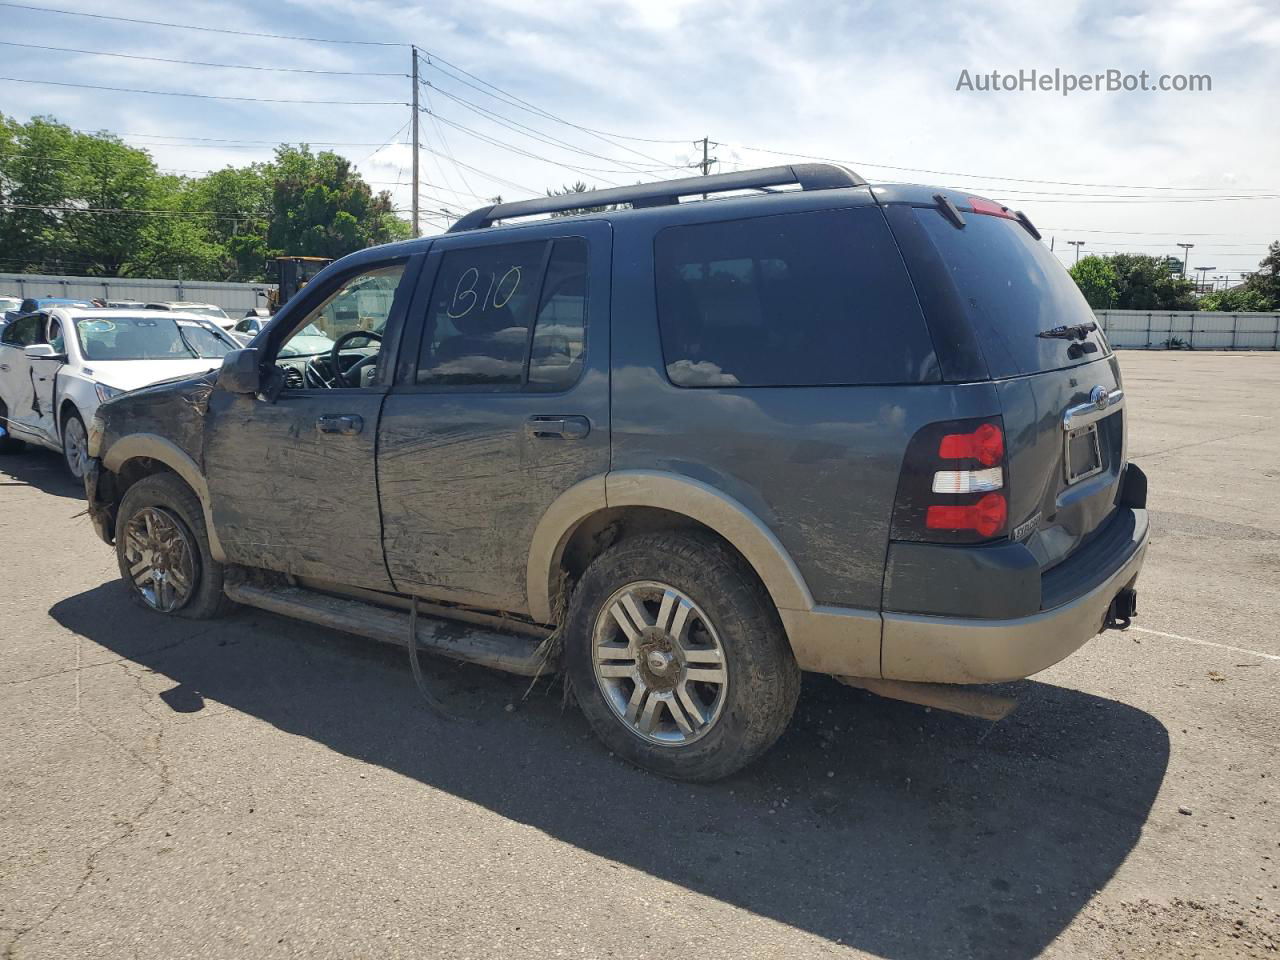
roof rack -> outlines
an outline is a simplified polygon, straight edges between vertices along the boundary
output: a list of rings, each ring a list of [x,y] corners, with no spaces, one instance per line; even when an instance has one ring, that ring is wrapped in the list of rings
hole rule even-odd
[[[636,209],[676,204],[682,196],[766,188],[796,184],[805,191],[862,186],[867,182],[855,173],[841,166],[824,163],[804,163],[705,176],[692,177],[497,204],[473,210],[456,221],[447,232],[454,233],[489,227],[496,221],[531,215],[555,213],[589,207],[629,204]]]

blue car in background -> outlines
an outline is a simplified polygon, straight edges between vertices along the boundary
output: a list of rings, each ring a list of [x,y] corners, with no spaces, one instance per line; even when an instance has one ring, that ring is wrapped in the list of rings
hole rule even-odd
[[[49,298],[26,298],[20,301],[16,308],[6,310],[0,320],[0,327],[22,316],[51,307],[65,307],[84,308],[96,306],[91,301],[80,299],[48,297]],[[14,299],[5,297],[4,300]]]

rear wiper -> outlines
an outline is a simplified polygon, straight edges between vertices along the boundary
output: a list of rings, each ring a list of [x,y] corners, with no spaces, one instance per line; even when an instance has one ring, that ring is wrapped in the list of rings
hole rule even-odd
[[[1058,326],[1038,333],[1036,337],[1050,339],[1085,340],[1089,334],[1099,329],[1097,324],[1094,320],[1077,324]]]

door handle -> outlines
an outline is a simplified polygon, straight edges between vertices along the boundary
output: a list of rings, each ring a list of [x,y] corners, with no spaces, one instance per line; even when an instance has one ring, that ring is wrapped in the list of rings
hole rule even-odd
[[[7,372],[10,368],[7,363],[2,363],[4,364],[0,364],[0,372]]]
[[[355,435],[361,433],[363,426],[363,418],[357,415],[321,415],[316,422],[317,429],[321,434]]]
[[[582,416],[533,416],[528,419],[525,426],[526,437],[537,438],[581,439],[588,435],[591,429],[589,418]]]

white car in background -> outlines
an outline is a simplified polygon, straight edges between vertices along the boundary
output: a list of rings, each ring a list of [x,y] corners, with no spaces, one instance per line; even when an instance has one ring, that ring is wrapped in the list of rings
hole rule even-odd
[[[61,452],[72,475],[81,479],[87,454],[87,429],[99,404],[129,390],[217,368],[226,354],[240,345],[204,316],[171,311],[54,308],[22,317],[0,330],[0,452],[13,452],[27,442]]]
[[[230,330],[237,322],[220,307],[211,303],[179,301],[148,302],[144,308],[149,309],[181,312],[198,315],[214,323],[222,330]]]

